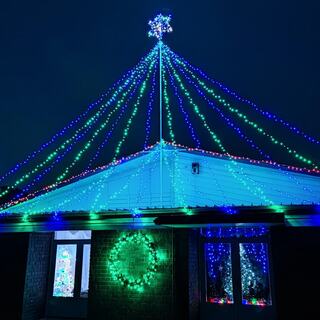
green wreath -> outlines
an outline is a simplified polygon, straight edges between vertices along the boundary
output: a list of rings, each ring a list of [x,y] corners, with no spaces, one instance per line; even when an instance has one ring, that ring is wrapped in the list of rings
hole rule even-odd
[[[124,287],[141,292],[145,285],[150,285],[152,280],[155,276],[158,266],[159,258],[155,246],[154,242],[145,234],[140,232],[135,232],[133,233],[125,234],[120,237],[113,247],[110,252],[109,261],[109,268],[113,279],[119,281]],[[121,268],[121,261],[119,260],[119,256],[123,247],[129,244],[138,244],[142,245],[146,249],[148,256],[148,261],[143,274],[135,278],[131,276],[126,275]]]

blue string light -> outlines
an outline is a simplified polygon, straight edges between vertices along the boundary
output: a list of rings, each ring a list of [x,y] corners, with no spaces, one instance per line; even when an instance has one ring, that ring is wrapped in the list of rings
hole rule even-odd
[[[272,120],[277,123],[279,123],[289,129],[294,133],[301,136],[310,142],[316,144],[320,144],[319,140],[307,134],[302,130],[291,124],[285,120],[281,118],[270,112],[264,110],[254,103],[248,99],[242,97],[230,89],[228,88],[218,81],[211,78],[203,71],[199,68],[191,64],[186,60],[174,52],[169,49],[171,54],[182,61],[192,70],[196,72],[212,84],[217,86],[225,92],[230,95],[237,99],[237,100],[250,106],[256,111],[262,115],[267,119]]]
[[[270,159],[270,156],[267,154],[260,148],[256,145],[252,139],[248,138],[234,122],[223,113],[221,109],[210,100],[206,97],[204,93],[195,82],[190,79],[190,78],[185,72],[179,65],[176,60],[175,62],[174,60],[175,65],[179,67],[179,71],[183,74],[188,83],[194,87],[199,95],[212,107],[212,109],[216,111],[221,118],[226,122],[229,127],[236,131],[239,137],[247,142],[247,143],[251,148],[256,150],[264,159]],[[172,67],[172,64],[170,64],[170,67]]]
[[[21,169],[31,161],[38,155],[44,151],[58,139],[66,134],[69,130],[77,125],[83,119],[95,108],[100,105],[105,98],[113,91],[117,88],[135,73],[139,68],[143,62],[149,58],[150,54],[153,54],[153,48],[151,52],[141,59],[136,66],[128,71],[117,81],[108,89],[106,93],[103,93],[99,99],[89,105],[86,111],[79,115],[66,126],[64,127],[58,132],[48,141],[41,145],[39,149],[34,151],[30,154],[22,161],[18,163],[4,174],[0,178],[0,182],[4,180]]]
[[[249,138],[242,132],[240,128],[236,126],[234,122],[229,119],[222,111],[219,107],[218,107],[209,99],[208,99],[204,93],[196,83],[188,76],[184,70],[181,65],[181,61],[174,57],[172,62],[177,66],[179,70],[183,75],[189,84],[194,87],[199,95],[216,111],[217,111],[220,116],[227,122],[228,126],[235,130],[240,138],[246,141],[249,146],[259,152],[259,153],[264,159],[271,160],[271,156],[258,146],[254,142],[253,140]],[[273,164],[275,168],[276,168],[289,179],[294,181],[295,185],[296,184],[304,190],[314,194],[314,191],[301,184],[297,179],[292,173],[282,169],[281,165],[275,162]],[[171,68],[172,66],[170,58],[169,56],[173,56],[170,52],[172,52],[167,46],[163,46],[165,47],[165,56]]]
[[[104,141],[99,145],[95,154],[89,161],[89,163],[86,169],[87,170],[91,168],[94,162],[99,156],[104,147],[106,146],[114,131],[118,123],[125,113],[125,111],[127,111],[129,103],[132,100],[141,84],[144,79],[144,78],[141,77],[138,81],[134,88],[129,95],[126,102],[121,108],[120,112],[117,118],[112,122],[111,129],[106,133]],[[156,72],[155,68],[153,75],[155,76]],[[151,88],[154,90],[154,87]]]
[[[149,38],[150,37],[155,37],[159,40],[161,41],[164,33],[169,33],[173,31],[172,27],[170,26],[171,16],[172,15],[163,16],[165,15],[159,14],[154,18],[154,19],[149,21],[149,25],[151,29],[148,33]]]
[[[240,243],[240,256],[241,272],[242,294],[242,303],[246,304],[264,306],[270,304],[270,292],[269,283],[268,262],[267,243],[253,243]]]
[[[232,275],[231,252],[231,247],[229,243],[206,243],[205,246],[206,261],[207,271],[207,302],[214,303],[225,304],[229,304],[233,303],[233,294]]]
[[[202,234],[207,238],[217,238],[219,239],[236,237],[237,238],[241,237],[248,238],[254,238],[266,236],[268,234],[268,230],[267,228],[263,226],[257,227],[236,227],[232,226],[230,227],[219,227],[203,229]]]
[[[156,68],[155,71],[153,74],[152,79],[151,90],[149,94],[149,100],[147,110],[147,117],[145,129],[145,136],[144,145],[144,149],[146,149],[149,143],[151,131],[151,120],[154,102],[155,93],[156,83]]]
[[[190,118],[188,114],[183,105],[183,100],[180,94],[179,93],[177,86],[175,85],[173,76],[167,64],[165,64],[166,69],[169,75],[170,81],[170,83],[174,90],[174,93],[178,101],[179,108],[184,117],[185,122],[187,125],[191,136],[193,141],[194,141],[196,148],[200,148],[201,147],[201,143],[198,137],[195,132],[194,128],[191,123],[190,120]]]
[[[73,147],[87,135],[93,127],[93,125],[97,122],[98,118],[96,118],[94,122],[93,122],[86,128],[84,132],[79,132],[75,138],[69,146],[62,154],[57,156],[53,163],[42,171],[33,179],[31,183],[29,183],[23,188],[21,193],[17,194],[13,199],[17,199],[23,195],[27,192],[40,181],[58,164],[64,159],[66,155],[72,151]],[[132,79],[132,83],[127,80],[127,84],[123,86],[129,86],[128,91],[130,92],[132,88],[136,85],[136,82],[142,79],[146,71],[146,65],[144,61],[137,69],[138,74]],[[100,119],[104,113],[108,111],[107,107],[103,109],[99,114]],[[107,102],[106,105],[109,106],[111,102]],[[154,58],[154,55],[151,55],[150,58]],[[124,91],[123,95],[126,93]],[[145,60],[147,61],[150,59]]]

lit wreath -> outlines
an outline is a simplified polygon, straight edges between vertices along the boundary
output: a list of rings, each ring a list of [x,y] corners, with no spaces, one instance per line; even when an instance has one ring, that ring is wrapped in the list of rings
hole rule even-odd
[[[110,251],[109,262],[109,266],[111,274],[114,280],[119,281],[123,286],[140,292],[143,291],[143,287],[146,285],[150,285],[152,280],[155,276],[158,266],[159,259],[156,251],[154,242],[150,240],[148,236],[140,232],[126,234],[121,236]],[[137,278],[130,277],[130,278],[123,274],[122,270],[119,267],[119,255],[123,247],[129,243],[140,244],[144,246],[147,250],[148,254],[148,263],[146,267],[144,274]]]

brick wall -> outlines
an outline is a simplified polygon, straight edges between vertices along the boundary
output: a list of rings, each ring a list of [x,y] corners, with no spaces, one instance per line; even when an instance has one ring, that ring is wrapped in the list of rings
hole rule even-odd
[[[29,239],[29,247],[27,265],[25,276],[24,296],[23,303],[23,311],[22,320],[37,320],[43,317],[44,318],[47,288],[47,281],[50,257],[52,233],[31,233]]]
[[[150,230],[144,231],[152,237],[163,259],[161,259],[157,275],[151,286],[146,286],[143,292],[136,292],[122,286],[112,279],[107,265],[107,261],[110,250],[122,232],[120,231],[95,231],[92,236],[91,259],[90,286],[88,313],[88,319],[111,319],[115,320],[122,319],[128,319],[132,320],[139,319],[153,320],[162,319],[172,319],[173,295],[172,279],[173,265],[173,246],[172,248],[173,235],[171,231]]]
[[[198,310],[198,290],[197,273],[191,276],[192,284],[189,284],[189,271],[197,272],[198,259],[196,254],[188,251],[197,249],[196,236],[189,237],[191,230],[142,230],[142,232],[149,234],[153,239],[162,258],[156,277],[151,285],[145,287],[143,292],[136,292],[124,287],[113,279],[108,268],[108,257],[111,250],[121,233],[126,231],[94,231],[92,235],[90,285],[88,304],[88,319],[93,320],[111,319],[116,320],[128,319],[132,320],[185,319],[196,319]],[[135,268],[135,261],[141,262],[141,260],[133,254],[131,264]],[[192,311],[189,310],[190,295],[192,295]]]
[[[189,282],[188,280],[189,288],[189,314],[188,318],[191,320],[195,320],[199,318],[200,298],[199,270],[199,230],[189,230],[189,246],[188,251],[189,253],[188,266]]]

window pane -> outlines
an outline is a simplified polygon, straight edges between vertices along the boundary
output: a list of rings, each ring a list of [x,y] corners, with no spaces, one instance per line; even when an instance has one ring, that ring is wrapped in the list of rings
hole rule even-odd
[[[68,230],[64,231],[55,231],[55,240],[82,240],[91,239],[91,230]]]
[[[205,243],[206,269],[206,280],[207,302],[214,303],[233,303],[233,295],[232,276],[231,253],[231,245],[228,243]]]
[[[241,243],[240,246],[241,279],[242,285],[242,304],[259,305],[263,306],[271,304],[270,293],[269,279],[268,260],[268,255],[267,244],[263,243]]]
[[[68,245],[62,244],[64,245],[57,245],[56,261],[55,265],[54,286],[53,292],[53,296],[60,297],[73,297],[74,293],[75,271],[76,258],[76,254],[77,246],[75,245]]]
[[[91,245],[89,244],[85,244],[83,248],[83,255],[82,268],[81,287],[81,291],[80,296],[83,297],[88,297],[89,283],[90,262],[90,253]]]

